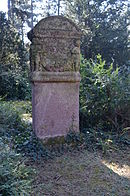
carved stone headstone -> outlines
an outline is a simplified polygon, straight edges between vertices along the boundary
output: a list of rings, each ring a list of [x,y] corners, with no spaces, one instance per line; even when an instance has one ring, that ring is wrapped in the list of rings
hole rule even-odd
[[[52,16],[41,20],[28,34],[28,37],[32,43],[30,47],[30,61],[32,88],[32,98],[33,128],[37,136],[42,139],[55,137],[60,136],[65,136],[70,129],[74,131],[79,131],[79,91],[80,75],[79,71],[80,61],[80,40],[81,32],[78,28],[73,22],[66,18],[61,16]]]

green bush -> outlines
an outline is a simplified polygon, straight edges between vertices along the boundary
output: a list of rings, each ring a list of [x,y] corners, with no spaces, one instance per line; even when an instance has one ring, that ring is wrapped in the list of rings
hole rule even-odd
[[[128,105],[130,104],[129,91],[130,93],[129,86],[129,80],[128,76],[129,74],[129,69],[125,66],[119,69],[114,70],[112,63],[108,68],[105,61],[102,60],[101,55],[97,55],[97,57],[95,61],[91,59],[87,60],[82,58],[81,61],[81,77],[82,77],[80,89],[80,121],[81,131],[85,128],[91,127],[100,126],[100,129],[105,129],[103,130],[110,131],[114,130],[120,133],[123,129],[123,128],[127,127],[129,122],[128,112]]]
[[[22,139],[25,140],[26,140],[27,137],[29,137],[31,130],[30,126],[23,121],[21,117],[23,110],[25,114],[27,112],[24,108],[24,102],[22,102],[22,106],[23,108],[20,108],[20,106],[16,106],[15,102],[10,102],[0,101],[0,135],[2,136],[4,135],[10,137],[14,140],[14,143],[17,143],[17,139],[16,138],[20,139],[21,141],[22,142],[23,142]],[[28,102],[28,107],[29,109],[30,105]],[[20,137],[18,138],[18,136],[22,136]]]
[[[23,71],[19,69],[18,71],[15,67],[11,69],[10,70],[8,65],[8,70],[4,70],[6,66],[1,64],[0,65],[0,73],[1,71],[0,78],[0,93],[2,97],[8,100],[14,99],[15,100],[19,99],[22,100],[30,100],[31,98],[31,89],[28,76],[27,70]]]
[[[0,137],[4,138],[8,138],[10,141],[12,146],[17,152],[22,153],[25,157],[25,155],[30,157],[34,160],[40,159],[41,157],[45,157],[46,159],[49,155],[50,157],[48,150],[45,148],[44,147],[41,141],[36,137],[34,132],[32,130],[32,126],[30,123],[26,122],[22,119],[22,115],[25,114],[31,114],[31,103],[28,101],[0,101]]]
[[[0,183],[0,195],[4,196],[15,195],[30,195],[31,193],[31,187],[32,177],[35,171],[28,166],[25,165],[25,164],[22,157],[10,148],[8,144],[4,142],[5,138],[4,137],[4,141],[1,137],[0,142]]]

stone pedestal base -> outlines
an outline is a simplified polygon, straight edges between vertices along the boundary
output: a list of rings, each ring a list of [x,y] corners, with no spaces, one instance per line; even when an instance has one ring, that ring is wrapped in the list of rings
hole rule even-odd
[[[33,128],[38,138],[43,139],[51,138],[61,136],[66,136],[69,131],[70,130],[75,131],[79,131],[79,92],[80,74],[77,72],[66,73],[62,72],[57,73],[53,72],[45,72],[47,73],[40,72],[36,72],[31,75],[32,85],[32,101],[33,111],[32,109],[33,115]]]

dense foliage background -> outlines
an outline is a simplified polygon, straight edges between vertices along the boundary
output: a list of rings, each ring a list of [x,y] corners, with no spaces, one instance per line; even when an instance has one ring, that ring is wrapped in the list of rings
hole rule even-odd
[[[81,50],[85,58],[93,58],[94,60],[96,54],[100,53],[107,62],[109,66],[112,61],[114,63],[113,66],[116,67],[116,65],[121,66],[128,63],[128,59],[129,59],[128,55],[129,53],[128,49],[129,43],[129,30],[128,28],[129,24],[128,20],[129,14],[128,1],[126,0],[89,0],[67,0],[68,9],[67,16],[72,18],[80,26],[83,31],[84,35],[82,39]]]
[[[28,63],[29,57],[29,56],[27,48],[22,41],[19,33],[15,27],[10,21],[6,19],[5,14],[0,12],[0,93],[1,97],[8,99],[25,99],[30,97],[30,84],[28,79],[29,61]]]
[[[20,1],[16,0],[8,0],[8,20],[4,13],[0,12],[0,73],[0,95],[8,99],[19,99],[30,98],[30,86],[28,78],[29,66],[29,45],[25,39],[30,27],[32,28],[36,22],[39,16],[43,17],[51,15],[62,14],[68,17],[78,24],[82,30],[83,34],[81,42],[81,53],[85,59],[93,59],[94,62],[97,55],[101,54],[102,58],[105,59],[107,69],[113,62],[113,70],[120,66],[122,70],[124,66],[129,66],[129,5],[127,0],[81,0],[57,0],[49,0],[43,4],[41,0],[24,0]],[[40,11],[37,14],[37,8],[39,8],[39,4],[42,8],[38,10]]]

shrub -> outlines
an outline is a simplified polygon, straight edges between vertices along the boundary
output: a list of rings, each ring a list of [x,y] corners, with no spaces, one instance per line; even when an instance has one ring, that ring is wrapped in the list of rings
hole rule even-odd
[[[32,130],[32,125],[22,120],[22,114],[25,113],[31,113],[31,106],[30,102],[21,101],[10,101],[8,102],[4,101],[0,101],[0,137],[10,138],[9,139],[11,145],[17,152],[21,153],[30,157],[34,160],[40,159],[42,157],[48,158],[48,156],[50,156],[48,151],[43,145],[41,141],[36,137],[34,132]]]
[[[18,154],[10,148],[8,144],[4,142],[2,138],[0,140],[0,158],[1,156],[0,163],[0,195],[4,196],[15,195],[30,195],[31,191],[31,188],[32,176],[34,172],[34,170],[29,167],[25,166],[24,162],[20,155]]]
[[[100,124],[100,129],[102,125],[104,130],[116,130],[119,134],[122,130],[122,129],[128,126],[129,119],[128,116],[128,104],[130,103],[129,94],[129,87],[128,82],[129,69],[125,66],[119,69],[114,70],[112,63],[108,68],[105,61],[101,59],[101,55],[97,55],[97,59],[95,61],[91,59],[87,60],[82,58],[81,61],[81,77],[82,77],[80,89],[80,122],[81,130],[86,127],[92,127],[96,126]]]
[[[24,109],[22,109],[19,105],[17,109],[16,103],[15,105],[14,102],[9,102],[1,101],[0,104],[0,128],[1,126],[0,130],[0,134],[1,136],[5,135],[9,137],[15,138],[14,140],[15,144],[17,141],[16,137],[21,136],[19,135],[23,136],[18,138],[20,139],[25,138],[30,135],[30,126],[24,122],[21,118],[21,115]],[[24,102],[22,102],[22,107],[24,108]],[[30,106],[28,102],[28,104],[28,109]],[[27,111],[25,110],[24,112],[26,113]]]

